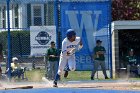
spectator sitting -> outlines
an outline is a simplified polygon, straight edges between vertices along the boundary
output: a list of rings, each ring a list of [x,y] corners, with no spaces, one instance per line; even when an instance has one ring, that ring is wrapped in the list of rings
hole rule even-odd
[[[133,72],[137,74],[139,77],[140,73],[140,67],[138,63],[136,55],[134,55],[134,50],[133,49],[129,49],[128,55],[126,57],[125,61],[127,64],[127,70],[128,78],[131,74],[131,72]]]
[[[19,80],[22,74],[23,76],[24,68],[20,66],[18,62],[18,58],[17,57],[13,57],[12,59],[11,68],[12,72],[11,70],[11,76],[18,76],[18,78]]]

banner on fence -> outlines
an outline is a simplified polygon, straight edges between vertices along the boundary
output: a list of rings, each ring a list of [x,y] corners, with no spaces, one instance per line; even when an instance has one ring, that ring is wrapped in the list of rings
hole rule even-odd
[[[83,42],[84,47],[82,49],[76,56],[77,68],[79,70],[85,70],[92,69],[92,64],[91,64],[93,61],[91,57],[93,53],[93,49],[96,45],[96,40],[99,39],[101,40],[103,45],[106,49],[106,65],[109,61],[109,45],[110,42],[109,37],[110,12],[109,1],[111,0],[102,0],[103,2],[96,1],[92,2],[93,1],[89,2],[61,2],[60,7],[61,11],[61,26],[62,38],[66,37],[66,33],[67,29],[71,28],[76,30],[77,35],[81,37]]]
[[[43,56],[46,52],[46,51],[50,46],[50,42],[52,41],[56,42],[56,27],[54,26],[30,26],[30,42],[31,50],[30,55],[33,56]]]

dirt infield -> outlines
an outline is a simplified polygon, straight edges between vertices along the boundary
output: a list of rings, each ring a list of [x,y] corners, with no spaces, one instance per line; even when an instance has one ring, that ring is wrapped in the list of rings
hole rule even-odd
[[[58,87],[61,88],[91,88],[98,89],[113,90],[136,90],[140,91],[140,81],[136,80],[135,81],[133,80],[134,81],[130,80],[131,81],[125,80],[104,80],[98,81],[100,80],[97,80],[93,81],[69,81],[65,82],[61,83],[63,82],[58,82]],[[9,83],[4,82],[0,84],[0,88],[1,90],[5,90],[5,88],[21,87],[24,86],[33,86],[33,88],[51,88],[52,86],[52,81],[48,82],[50,83],[46,82],[19,82],[15,83],[17,82],[13,83],[9,82]]]
[[[82,82],[84,81],[76,82],[72,82],[68,83],[65,85],[63,85],[63,84],[58,87],[63,87],[78,88],[88,88],[101,89],[116,90],[140,90],[140,82],[138,81],[120,81],[122,80],[116,81],[110,81],[107,80],[103,81],[86,81]]]

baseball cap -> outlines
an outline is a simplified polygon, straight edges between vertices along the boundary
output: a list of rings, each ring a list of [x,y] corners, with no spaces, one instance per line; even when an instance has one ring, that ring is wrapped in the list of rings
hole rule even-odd
[[[101,40],[97,40],[96,43],[101,43],[102,41]]]
[[[55,42],[53,41],[51,41],[51,44],[55,44]]]

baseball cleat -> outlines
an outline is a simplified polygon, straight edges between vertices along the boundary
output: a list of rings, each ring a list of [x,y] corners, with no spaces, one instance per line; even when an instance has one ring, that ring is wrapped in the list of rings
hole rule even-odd
[[[58,87],[57,84],[57,82],[55,80],[53,83],[53,87]]]
[[[105,77],[105,79],[110,79],[107,77]]]
[[[92,78],[91,76],[91,80],[94,80],[93,76]]]

